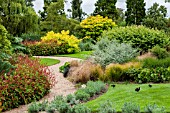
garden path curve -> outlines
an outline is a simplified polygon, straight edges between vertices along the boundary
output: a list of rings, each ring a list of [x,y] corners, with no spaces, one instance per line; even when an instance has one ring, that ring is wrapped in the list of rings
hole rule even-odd
[[[42,99],[40,101],[46,100],[51,101],[53,100],[55,96],[59,95],[63,95],[66,96],[66,95],[74,93],[76,90],[76,89],[72,83],[63,77],[63,74],[59,72],[59,67],[63,65],[64,65],[65,62],[68,62],[74,60],[81,60],[77,58],[64,57],[60,57],[46,56],[38,56],[41,58],[51,58],[60,60],[60,63],[55,65],[49,66],[49,68],[53,73],[55,76],[56,81],[57,81],[54,87],[51,89],[49,94],[47,95]],[[3,112],[4,113],[27,113],[27,109],[28,105],[23,105],[18,108],[13,109],[9,111]]]

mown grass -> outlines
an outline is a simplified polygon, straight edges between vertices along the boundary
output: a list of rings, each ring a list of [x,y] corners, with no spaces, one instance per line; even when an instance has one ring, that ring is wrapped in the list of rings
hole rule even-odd
[[[83,51],[81,52],[72,54],[68,54],[56,55],[58,57],[70,57],[74,58],[85,59],[92,54],[93,51]]]
[[[60,61],[56,59],[48,58],[40,58],[40,63],[45,65],[48,66],[54,65],[60,63]]]
[[[149,87],[148,84],[116,84],[116,86],[115,88],[109,87],[108,91],[104,94],[98,98],[94,100],[88,102],[84,104],[91,109],[93,110],[91,111],[96,111],[98,107],[99,107],[101,103],[103,103],[107,100],[108,100],[112,101],[114,105],[113,106],[116,110],[117,111],[121,111],[121,107],[122,108],[124,103],[127,102],[131,102],[135,103],[139,105],[142,112],[144,112],[144,109],[147,104],[154,104],[154,103],[161,107],[164,106],[167,112],[170,112],[170,84],[153,84],[152,87]],[[137,91],[136,93],[135,88],[140,87],[141,89],[138,93]]]

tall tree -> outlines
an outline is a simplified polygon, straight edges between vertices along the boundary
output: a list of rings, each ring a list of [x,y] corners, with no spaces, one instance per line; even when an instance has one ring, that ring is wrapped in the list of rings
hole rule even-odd
[[[43,11],[40,11],[38,12],[40,15],[43,22],[47,17],[47,10],[51,3],[54,3],[62,1],[60,0],[44,0],[44,4]],[[64,11],[64,7],[62,10]],[[65,0],[61,0],[63,1]],[[60,7],[60,6],[59,5],[59,7]]]
[[[161,5],[160,7],[158,3],[154,3],[153,6],[152,6],[148,9],[147,14],[144,20],[143,24],[148,27],[152,28],[156,29],[154,28],[161,30],[159,29],[164,29],[164,31],[167,27],[168,22],[167,22],[168,20],[166,18],[167,13],[167,9],[165,6]]]
[[[82,9],[81,6],[82,2],[83,4],[82,0],[72,0],[72,3],[71,1],[72,6],[71,6],[72,8],[71,13],[72,11],[72,18],[77,20],[81,22],[83,18],[83,14],[84,16],[85,14]]]
[[[0,17],[2,20],[1,24],[5,27],[10,34],[17,36],[23,34],[21,33],[34,32],[38,30],[38,17],[33,8],[29,7],[26,6],[25,0],[11,0],[3,1],[5,0],[0,0]]]
[[[95,9],[93,13],[93,15],[100,15],[106,17],[106,16],[112,19],[113,20],[117,19],[118,17],[118,13],[115,5],[117,1],[118,0],[98,0],[95,4]]]
[[[125,21],[126,19],[126,24],[129,25],[135,24],[137,25],[141,25],[144,17],[145,17],[145,4],[144,0],[126,0],[127,7],[127,11],[125,13],[126,18]]]
[[[72,32],[73,34],[72,29],[73,31],[76,25],[77,27],[77,23],[79,26],[79,22],[76,21],[71,19],[67,19],[64,11],[64,0],[59,0],[56,2],[51,2],[47,9],[47,15],[45,20],[43,21],[41,21],[41,28],[42,34],[44,34],[49,31],[59,32],[63,30],[70,30],[71,34]]]

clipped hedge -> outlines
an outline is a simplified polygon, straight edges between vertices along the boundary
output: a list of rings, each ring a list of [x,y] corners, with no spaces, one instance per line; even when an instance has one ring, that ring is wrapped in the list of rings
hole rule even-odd
[[[140,48],[143,51],[147,51],[157,45],[161,46],[159,47],[164,47],[168,46],[170,39],[163,31],[156,30],[147,28],[143,26],[127,26],[125,27],[116,27],[108,31],[106,31],[102,34],[101,38],[106,38],[106,37],[110,39],[115,39],[117,40],[121,43],[128,43],[132,45],[132,47],[136,48]]]
[[[9,74],[4,74],[0,76],[0,112],[3,111],[9,110],[13,108],[17,107],[20,105],[27,104],[36,100],[38,100],[40,99],[48,93],[50,89],[54,84],[55,80],[53,75],[52,75],[50,71],[47,67],[40,65],[39,61],[37,60],[33,60],[26,56],[18,56],[16,62],[16,68],[13,72],[13,74],[7,73]]]
[[[63,45],[65,44],[61,45],[58,45],[58,44],[54,42],[48,43],[41,43],[35,42],[37,43],[28,42],[23,43],[27,46],[26,47],[30,49],[32,51],[30,51],[33,56],[45,56],[52,55],[61,54],[68,53],[67,50],[69,47],[68,45]]]

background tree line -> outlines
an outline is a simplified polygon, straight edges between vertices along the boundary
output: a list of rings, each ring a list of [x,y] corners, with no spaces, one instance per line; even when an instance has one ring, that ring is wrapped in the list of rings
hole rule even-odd
[[[71,34],[73,34],[79,36],[80,32],[80,23],[86,16],[87,18],[87,14],[83,11],[81,6],[83,2],[82,0],[72,0],[71,3],[71,9],[68,10],[71,14],[69,18],[66,14],[64,10],[64,3],[68,1],[64,0],[44,0],[44,4],[43,11],[39,11],[39,14],[36,14],[35,10],[33,8],[33,1],[36,1],[34,0],[0,0],[0,24],[2,24],[12,36],[21,36],[24,34],[36,34],[43,35],[49,31],[59,32],[62,30],[70,30]],[[167,18],[167,8],[164,6],[154,3],[152,7],[150,7],[147,12],[145,8],[146,3],[142,0],[126,0],[127,9],[124,13],[123,9],[117,8],[116,7],[117,0],[98,0],[95,4],[95,9],[93,13],[89,15],[100,15],[104,17],[107,17],[111,19],[117,23],[115,24],[122,25],[144,25],[148,27],[161,30],[165,30],[167,32],[169,31],[170,23],[170,19]],[[168,3],[168,0],[164,1]]]

